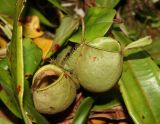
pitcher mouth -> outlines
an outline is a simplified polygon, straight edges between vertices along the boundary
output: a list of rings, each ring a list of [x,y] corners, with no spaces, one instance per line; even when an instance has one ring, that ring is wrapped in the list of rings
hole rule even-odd
[[[63,71],[48,67],[53,65],[47,65],[45,69],[45,66],[38,71],[37,70],[37,75],[36,73],[34,79],[33,77],[32,87],[33,91],[36,90],[36,91],[40,90],[44,90],[56,84],[57,84],[58,81],[62,79],[60,78],[62,78],[64,74]]]

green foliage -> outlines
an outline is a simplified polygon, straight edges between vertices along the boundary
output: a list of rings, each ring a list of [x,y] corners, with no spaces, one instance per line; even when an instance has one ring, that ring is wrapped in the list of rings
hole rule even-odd
[[[160,37],[156,37],[158,38],[153,39],[153,43],[151,45],[147,46],[144,48],[151,56],[154,61],[159,65],[160,65],[160,49],[159,51],[160,45]]]
[[[160,79],[159,75],[160,71],[158,67],[151,59],[146,53],[146,52],[141,49],[134,49],[136,50],[131,50],[125,53],[126,55],[125,61],[123,67],[123,72],[121,78],[119,82],[120,89],[128,111],[135,123],[150,124],[156,124],[160,123],[159,116],[160,116],[160,112],[159,101],[156,100],[160,98],[159,86],[160,84]],[[114,31],[114,34],[119,41],[123,43],[128,44],[130,40],[124,40],[124,38],[126,39],[128,38],[124,36],[124,34],[122,38],[118,36],[122,36],[122,33],[117,31],[118,32]]]
[[[89,114],[91,108],[94,102],[94,99],[90,97],[85,98],[81,103],[80,106],[79,106],[73,121],[72,124],[82,124],[86,123],[87,118]]]
[[[108,109],[113,108],[113,107],[121,105],[120,99],[121,97],[119,92],[118,89],[112,89],[108,92],[106,92],[96,96],[95,102],[91,111],[104,111]]]
[[[127,45],[124,50],[136,48],[143,47],[151,44],[152,42],[152,41],[151,37],[147,36],[147,37],[142,38]]]
[[[115,10],[106,8],[96,7],[92,7],[94,8],[89,8],[85,17],[85,34],[84,38],[85,42],[89,42],[95,39],[96,38],[104,36],[108,31],[111,26],[113,22],[113,19],[116,13]],[[82,30],[80,27],[79,29],[69,40],[76,43],[80,43],[82,42],[81,40]]]
[[[9,72],[1,68],[0,69],[0,84],[2,88],[1,92],[0,93],[0,98],[7,107],[13,114],[19,118],[22,118],[21,115],[20,107],[19,106],[16,95],[15,86],[13,83],[10,75]]]
[[[150,58],[146,56],[139,59],[132,58],[133,60],[128,59],[124,64],[124,68],[123,73],[121,79],[119,83],[121,92],[122,92],[123,98],[125,102],[129,112],[135,123],[152,124],[156,124],[160,123],[159,116],[160,116],[160,112],[159,101],[156,100],[160,98],[159,86],[160,84],[160,80],[159,76],[160,70]],[[146,55],[142,52],[141,51],[141,56],[144,55]],[[138,53],[133,53],[136,54],[140,54]],[[132,54],[129,55],[132,56]],[[138,103],[138,107],[137,105]]]
[[[55,40],[58,44],[63,45],[64,43],[67,39],[68,38],[69,38],[74,31],[78,28],[79,24],[79,18],[70,17],[68,16],[69,17],[64,17],[61,22],[61,24],[57,30],[56,29]]]
[[[16,0],[1,0],[0,9],[0,14],[6,14],[6,15],[14,17],[15,11],[14,12],[15,8]]]
[[[42,56],[42,52],[40,48],[37,47],[31,39],[27,38],[26,38],[24,39],[23,40],[23,49],[24,55],[23,53],[24,61],[24,73],[26,76],[33,75],[36,70],[40,64]]]
[[[75,96],[75,91],[80,85],[83,86],[81,82],[82,79],[90,84],[97,81],[99,86],[107,88],[108,84],[107,81],[111,82],[118,83],[119,87],[116,87],[104,93],[94,94],[94,100],[88,93],[84,92],[85,96],[77,110],[73,119],[73,124],[85,124],[90,113],[96,111],[103,112],[116,106],[125,106],[120,102],[124,101],[127,111],[135,123],[140,124],[160,124],[160,100],[160,69],[158,65],[160,65],[160,45],[159,38],[153,39],[153,44],[150,36],[138,39],[145,31],[141,32],[142,29],[130,28],[128,26],[129,33],[125,28],[124,24],[119,24],[118,20],[121,16],[121,11],[116,14],[115,8],[121,0],[96,0],[95,7],[92,7],[92,1],[85,1],[85,18],[80,17],[75,13],[70,11],[75,11],[75,8],[80,11],[77,7],[80,2],[65,4],[65,8],[62,0],[47,0],[45,5],[41,8],[39,5],[40,1],[36,2],[36,5],[32,4],[32,1],[30,0],[28,6],[25,11],[24,18],[28,15],[35,15],[39,17],[40,21],[43,25],[36,30],[39,31],[39,28],[44,32],[43,38],[54,38],[53,46],[48,55],[49,59],[56,59],[54,64],[55,64],[64,71],[64,79],[69,77],[68,84],[69,84],[73,81],[77,83],[77,87],[74,87],[74,94]],[[4,39],[11,40],[11,41],[7,49],[7,57],[0,60],[0,99],[13,114],[19,119],[23,119],[26,124],[36,123],[39,124],[49,124],[46,118],[41,115],[36,109],[33,102],[32,93],[30,85],[30,81],[36,70],[50,61],[46,60],[41,63],[42,51],[33,43],[31,39],[23,37],[23,23],[21,23],[21,16],[26,0],[1,0],[0,9],[0,26]],[[139,22],[138,26],[143,23],[142,27],[148,25],[157,29],[160,25],[159,17],[156,14],[151,12],[146,6],[145,9],[139,9],[130,13],[139,18]],[[42,14],[49,12],[50,8],[54,9],[58,17],[53,21],[60,25],[54,25],[48,17]],[[118,63],[116,67],[114,64],[116,62],[114,59],[116,51],[121,59],[123,57],[123,72],[121,73],[122,66]],[[55,95],[58,100],[60,95],[65,93],[60,89],[61,93],[55,88]],[[47,71],[41,74],[43,80],[43,76],[48,74],[49,78],[60,75],[50,74]],[[0,118],[0,123],[9,124],[13,123],[2,118]],[[48,80],[41,86],[47,87],[51,84]],[[105,57],[102,53],[107,51],[109,55],[109,59]],[[42,82],[38,78],[38,88],[40,87]],[[107,62],[109,66],[106,70],[105,66]],[[117,71],[119,75],[115,77],[112,76],[117,73]],[[151,1],[156,5],[158,1]],[[78,90],[82,92],[88,88],[81,90],[81,88]],[[70,88],[66,88],[61,85],[66,91]],[[72,96],[73,94],[64,97],[68,100],[68,96]],[[14,24],[12,25],[12,18],[14,18]],[[96,86],[98,88],[92,88],[97,90],[101,88]],[[56,80],[55,79],[51,79],[52,83]],[[112,70],[114,74],[109,74]],[[28,80],[24,79],[26,75]],[[45,94],[44,97],[50,97]],[[88,50],[90,49],[94,49],[94,51]],[[95,57],[98,61],[94,61]],[[93,65],[89,65],[92,61]],[[54,91],[50,91],[52,95]],[[85,56],[89,57],[86,60]],[[100,82],[106,81],[102,84]],[[38,97],[41,98],[42,94]],[[111,25],[116,22],[113,26]],[[50,101],[55,101],[51,99]]]
[[[24,120],[26,124],[30,123],[29,122],[29,119],[25,113],[24,109],[23,108],[23,103],[24,85],[24,72],[23,53],[22,36],[22,25],[19,25],[18,22],[19,19],[22,11],[24,7],[24,4],[25,0],[18,0],[16,5],[14,21],[13,27],[13,31],[11,43],[9,47],[8,57],[9,61],[9,68],[11,72],[11,76],[14,84],[17,90],[18,99],[20,107],[23,117]]]

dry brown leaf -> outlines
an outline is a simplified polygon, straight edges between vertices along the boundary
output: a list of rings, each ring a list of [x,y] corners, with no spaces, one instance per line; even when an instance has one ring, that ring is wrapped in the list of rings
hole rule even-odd
[[[7,46],[7,42],[4,38],[0,37],[0,48],[6,48]]]
[[[52,48],[52,47],[54,43],[55,42],[51,39],[43,38],[44,37],[41,37],[33,39],[34,43],[41,49],[43,53],[42,58],[43,60],[46,59],[47,55]]]
[[[41,36],[45,33],[41,31],[40,26],[40,22],[38,17],[36,16],[29,16],[29,18],[28,16],[25,24],[24,27],[24,36],[27,37],[32,38],[36,38]]]
[[[92,124],[106,124],[106,122],[102,120],[95,119],[91,119],[90,122]]]

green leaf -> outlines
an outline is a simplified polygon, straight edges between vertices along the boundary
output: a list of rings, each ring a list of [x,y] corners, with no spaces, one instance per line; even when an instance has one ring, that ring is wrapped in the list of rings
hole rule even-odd
[[[147,37],[142,38],[127,45],[124,50],[126,50],[136,48],[143,47],[147,45],[150,45],[152,42],[152,40],[150,36],[145,36]]]
[[[94,102],[93,98],[89,97],[88,97],[84,99],[78,108],[78,109],[74,118],[72,124],[85,124],[87,120],[87,118],[91,109]]]
[[[96,38],[104,36],[108,31],[111,26],[113,22],[113,19],[116,13],[116,11],[112,9],[105,8],[99,7],[91,7],[93,8],[89,8],[85,17],[85,34],[84,38],[86,42],[88,42],[94,40]],[[69,40],[76,43],[81,43],[81,35],[82,29],[80,28]]]
[[[41,61],[42,56],[42,52],[40,48],[38,48],[30,38],[27,38],[23,39],[23,48],[24,56],[23,54],[24,58],[24,73],[26,76],[31,75],[33,75],[36,70],[38,67]]]
[[[66,16],[68,17],[65,17],[63,18],[59,28],[56,30],[55,39],[55,40],[59,45],[63,45],[64,43],[71,35],[78,27],[79,25],[79,19],[77,18]]]
[[[102,111],[113,108],[114,107],[120,105],[120,101],[117,99],[113,99],[113,100],[106,103],[100,104],[95,104],[95,105],[92,110],[93,111]]]
[[[34,8],[30,8],[29,11],[29,15],[32,16],[38,16],[40,20],[41,23],[47,26],[52,27],[56,27],[56,25],[52,24],[42,13],[41,14],[39,10],[38,12],[38,10]]]
[[[55,41],[59,43],[60,45],[64,44],[64,43],[68,38],[68,37],[72,36],[71,35],[75,30],[76,29],[78,28],[79,24],[79,19],[78,18],[70,17],[64,17],[62,20],[60,27],[57,29],[55,36]]]
[[[113,8],[118,4],[120,0],[96,0],[96,6],[101,7]]]
[[[144,47],[144,48],[151,56],[154,61],[159,65],[160,65],[160,37],[156,37],[158,38],[153,39],[153,43],[151,45]]]
[[[15,89],[14,85],[13,85],[11,77],[8,71],[4,70],[5,69],[0,68],[0,86],[1,84],[0,98],[2,101],[13,114],[19,118],[21,118],[21,113],[17,98],[15,96],[16,94],[14,89]]]
[[[160,55],[159,50],[160,44],[159,40],[160,42],[160,38],[157,37],[156,40],[155,38],[151,45],[144,47],[144,48],[151,56],[155,62],[159,65],[160,65]],[[133,43],[132,42],[131,40],[126,37],[128,36],[123,35],[125,34],[121,32],[119,28],[117,28],[112,31],[112,32],[116,40],[119,41],[123,49],[124,48],[125,48],[127,44]]]
[[[26,79],[25,82],[25,84],[24,88],[25,86],[24,97],[24,108],[26,112],[27,110],[28,116],[32,118],[32,121],[34,121],[38,124],[49,124],[47,120],[39,113],[36,111],[34,106],[32,98],[31,91],[29,87],[29,83]]]
[[[1,117],[0,120],[0,124],[14,124],[12,122],[6,119]]]
[[[68,39],[77,28],[78,28],[79,24],[79,19],[80,18],[67,16],[63,18],[60,25],[56,31],[55,37],[54,41],[55,39],[56,44],[54,44],[54,49],[48,53],[47,57],[51,56],[52,55],[58,50],[60,49],[58,48],[65,44],[68,40]]]
[[[113,89],[105,93],[98,95],[97,94],[97,99],[95,101],[94,105],[92,109],[92,111],[103,111],[109,109],[110,109],[121,104],[120,101],[120,94],[117,90],[113,90]]]
[[[15,34],[13,30],[13,36],[12,36],[13,38],[9,47],[8,58],[9,56],[9,65],[13,82],[16,86],[18,98],[21,110],[23,117],[24,120],[26,124],[30,123],[29,122],[28,118],[25,113],[23,107],[23,101],[24,85],[24,68],[23,57],[23,53],[22,36],[22,26],[17,26],[16,29],[17,29]]]
[[[15,11],[15,6],[16,0],[1,0],[0,9],[0,14],[4,14],[10,16],[12,16],[13,17],[15,12],[14,9]]]
[[[13,80],[13,82],[17,85],[17,89],[18,97],[21,107],[23,106],[23,99],[24,83],[24,75],[23,58],[23,54],[22,37],[22,27],[21,26],[17,27],[17,34],[12,36],[14,37],[9,47],[9,61],[10,69]]]
[[[160,122],[160,117],[159,119],[160,113],[160,105],[159,107],[160,102],[156,99],[160,99],[160,91],[159,87],[160,83],[160,71],[158,67],[157,66],[145,52],[140,49],[134,49],[125,54],[128,55],[125,59],[126,60],[124,63],[123,68],[123,72],[121,78],[119,82],[121,92],[128,111],[135,123],[142,124],[159,124]],[[118,41],[126,45],[131,41],[122,33],[118,31],[114,31],[114,35]]]
[[[25,1],[26,0],[17,0],[15,12],[13,28],[13,32],[11,41],[8,52],[8,56],[7,56],[9,60],[9,67],[10,69],[13,82],[16,86],[18,98],[20,107],[23,117],[24,121],[26,124],[30,123],[30,121],[23,108],[23,103],[24,85],[24,71],[23,54],[22,36],[22,26],[18,21],[20,17],[22,11],[24,7]]]
[[[160,76],[160,71],[156,64],[152,61],[150,57],[145,57],[145,53],[138,51],[138,53],[130,54],[131,58],[127,60],[124,64],[122,78],[121,76],[121,80],[119,83],[121,92],[126,105],[129,112],[131,116],[135,123],[148,124],[159,124],[160,122],[160,105],[159,107],[160,101],[157,99],[160,99],[160,79],[159,74]],[[138,56],[143,58],[136,59],[135,57],[139,57]],[[135,55],[138,54],[140,55]]]
[[[116,40],[120,42],[122,48],[125,48],[126,45],[132,42],[129,38],[126,38],[128,37],[123,34],[125,33],[121,33],[123,32],[118,28],[114,28],[112,31],[113,34]]]

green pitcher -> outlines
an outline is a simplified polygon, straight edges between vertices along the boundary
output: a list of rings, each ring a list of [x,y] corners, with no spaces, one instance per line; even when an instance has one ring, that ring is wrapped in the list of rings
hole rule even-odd
[[[122,72],[122,67],[123,57],[121,48],[119,43],[115,40],[109,37],[99,37],[101,38],[97,38],[91,42],[86,43],[82,43],[74,52],[71,56],[66,63],[64,67],[69,71],[70,71],[76,76],[79,81],[80,85],[90,92],[104,92],[112,88],[118,80]]]
[[[64,111],[66,109],[71,105],[75,98],[76,94],[76,87],[69,74],[58,67],[54,65],[48,64],[50,65],[46,65],[41,68],[35,73],[32,84],[32,89],[33,99],[35,107],[39,112],[47,114],[53,114]]]

